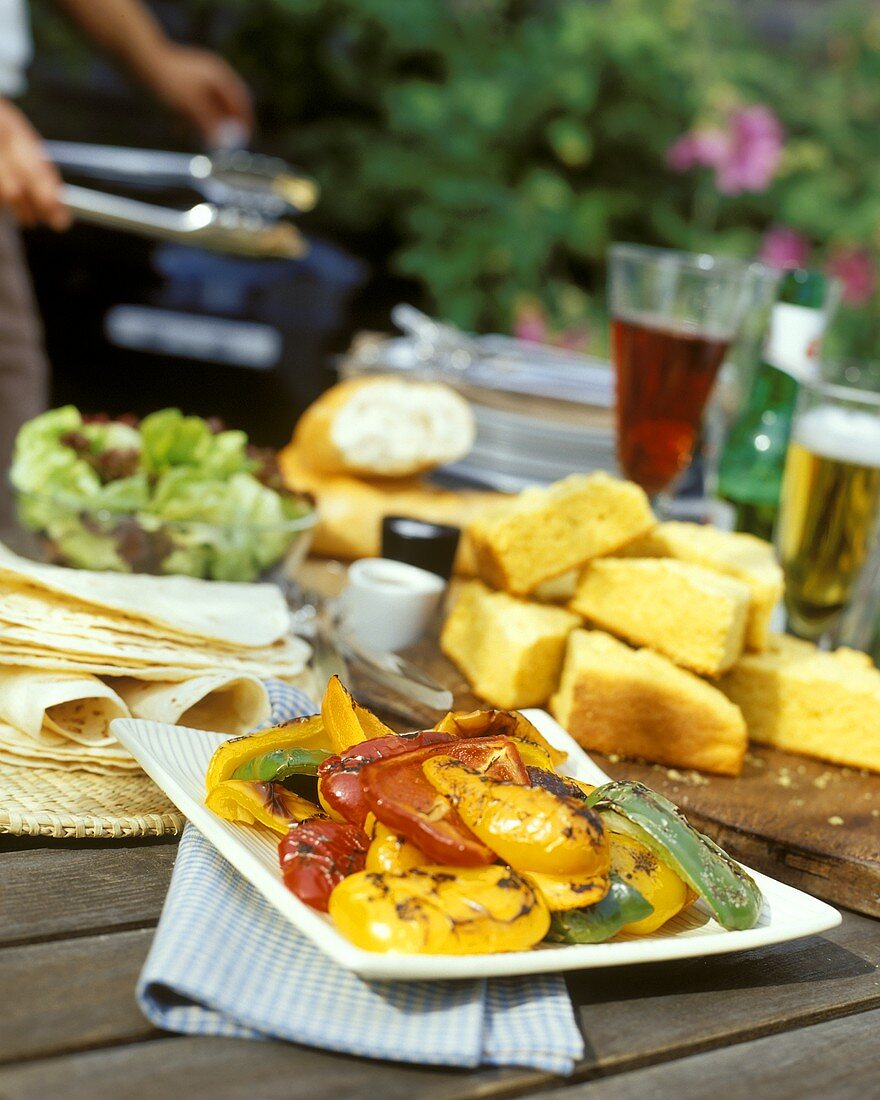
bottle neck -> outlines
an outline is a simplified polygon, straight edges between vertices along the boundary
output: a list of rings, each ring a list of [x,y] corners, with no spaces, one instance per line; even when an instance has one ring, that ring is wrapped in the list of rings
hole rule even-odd
[[[785,407],[792,405],[797,395],[798,381],[793,375],[764,360],[760,364],[753,383],[750,406],[765,409]]]

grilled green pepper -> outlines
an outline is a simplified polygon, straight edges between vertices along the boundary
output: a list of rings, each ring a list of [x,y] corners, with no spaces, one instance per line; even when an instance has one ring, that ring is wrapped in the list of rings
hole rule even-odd
[[[627,834],[640,842],[669,866],[704,899],[718,922],[727,930],[741,930],[753,927],[762,913],[763,898],[758,886],[745,870],[712,841],[692,827],[671,801],[641,784],[623,781],[608,783],[596,789],[586,801],[607,818],[610,831]]]
[[[605,942],[629,924],[649,917],[653,912],[653,907],[636,888],[622,879],[616,872],[612,871],[610,889],[601,901],[588,907],[561,912],[553,912],[550,930],[545,938],[549,941],[574,944],[597,943]]]
[[[272,750],[247,760],[233,771],[231,779],[267,782],[282,782],[292,775],[316,775],[318,766],[332,754],[320,749],[305,749],[297,747],[285,747]]]

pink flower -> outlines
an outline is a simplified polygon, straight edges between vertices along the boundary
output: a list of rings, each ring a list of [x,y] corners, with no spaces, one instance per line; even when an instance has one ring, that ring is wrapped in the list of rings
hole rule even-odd
[[[804,235],[786,225],[772,226],[764,235],[759,252],[759,259],[774,268],[782,270],[807,267],[811,250],[811,243]]]
[[[591,334],[588,325],[570,327],[557,335],[553,341],[555,345],[566,350],[575,352],[586,353],[589,347]]]
[[[874,295],[877,285],[877,273],[874,259],[866,248],[840,247],[833,252],[827,264],[827,272],[842,282],[842,300],[847,304],[855,306],[865,305]]]
[[[667,162],[675,171],[682,172],[701,166],[715,167],[726,154],[727,141],[725,135],[719,130],[707,129],[687,131],[668,148],[666,156]]]
[[[549,332],[546,316],[540,305],[530,303],[520,307],[515,317],[513,327],[513,333],[516,338],[529,342],[544,343],[548,341]]]
[[[774,112],[767,105],[757,104],[732,110],[726,118],[724,127],[696,129],[683,134],[667,151],[667,162],[671,168],[680,172],[701,166],[714,168],[716,186],[721,193],[733,195],[748,191],[759,192],[767,189],[779,164],[784,144],[784,131]]]

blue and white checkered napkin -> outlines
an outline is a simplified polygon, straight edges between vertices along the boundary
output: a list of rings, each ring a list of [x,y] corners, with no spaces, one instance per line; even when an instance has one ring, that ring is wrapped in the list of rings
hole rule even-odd
[[[186,828],[158,929],[138,984],[137,999],[147,1019],[162,1029],[190,1034],[260,1039],[277,1038],[344,1053],[403,1062],[468,1067],[484,1064],[528,1066],[562,1074],[570,1073],[584,1048],[563,977],[549,974],[497,979],[442,982],[369,982],[336,965],[282,918],[191,825]],[[294,688],[270,683],[274,723],[315,710],[311,702]]]

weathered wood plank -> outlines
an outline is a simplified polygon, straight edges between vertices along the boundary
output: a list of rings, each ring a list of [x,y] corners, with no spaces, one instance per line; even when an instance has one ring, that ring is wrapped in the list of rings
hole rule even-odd
[[[880,1005],[880,924],[848,913],[842,927],[824,936],[738,955],[629,968],[611,968],[569,975],[570,987],[587,1041],[587,1055],[579,1072],[586,1074],[632,1067],[748,1039]],[[153,933],[143,930],[0,950],[0,1002],[17,1005],[0,1039],[0,1060],[11,1061],[128,1042],[151,1036],[150,1026],[140,1017],[133,1000],[134,985]],[[248,1047],[241,1047],[242,1057],[249,1058]]]
[[[773,1032],[800,1027],[849,1012],[872,1009],[880,1004],[880,923],[848,912],[841,926],[824,935],[733,955],[569,974],[569,986],[589,1048],[584,1068],[642,1065],[667,1057],[752,1039]]]
[[[550,1083],[549,1075],[511,1070],[488,1070],[471,1072],[379,1063],[276,1043],[256,1043],[242,1040],[181,1038],[157,1041],[0,1069],[0,1095],[5,1100],[45,1100],[45,1096],[60,1095],[69,1100],[143,1100],[147,1097],[229,1100],[373,1100],[379,1094],[383,1100],[451,1100],[513,1094]]]
[[[176,852],[176,844],[168,844],[121,848],[94,845],[69,849],[56,847],[2,852],[0,859],[0,945],[33,942],[50,938],[98,933],[116,928],[143,926],[157,921],[170,879]]]
[[[876,1096],[880,1090],[880,1065],[877,1053],[877,1036],[880,1032],[880,1009],[688,1058],[566,1088],[533,1092],[533,1100],[643,1100],[647,1097],[698,1100],[753,1100],[757,1097],[771,1097],[775,1100],[800,1100],[805,1096],[828,1096],[840,1100]]]
[[[4,1025],[0,1032],[0,1062],[44,1056],[111,1043],[125,1042],[154,1034],[154,1030],[141,1014],[134,1001],[135,984],[154,932],[148,929],[6,948],[0,951],[0,1004],[6,1005]]]

